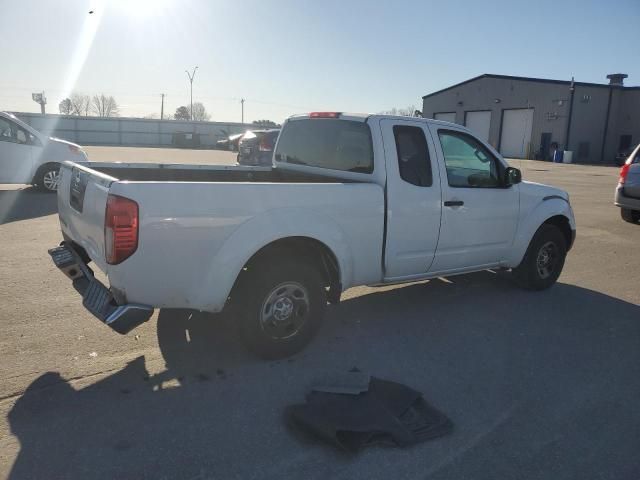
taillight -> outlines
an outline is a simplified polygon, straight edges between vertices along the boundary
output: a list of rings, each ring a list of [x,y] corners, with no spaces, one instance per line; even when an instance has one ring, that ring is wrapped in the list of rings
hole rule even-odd
[[[311,118],[339,118],[340,112],[313,112],[309,114],[310,119]]]
[[[631,157],[622,167],[620,171],[619,178],[619,184],[624,184],[626,180],[627,175],[631,165]]]
[[[139,211],[138,204],[133,200],[120,196],[109,194],[107,200],[104,231],[105,241],[105,255],[107,263],[113,265],[121,263],[128,258],[136,251],[138,244]]]
[[[261,139],[259,145],[259,151],[264,152],[271,152],[273,149],[273,143],[271,139],[268,136],[264,135]]]

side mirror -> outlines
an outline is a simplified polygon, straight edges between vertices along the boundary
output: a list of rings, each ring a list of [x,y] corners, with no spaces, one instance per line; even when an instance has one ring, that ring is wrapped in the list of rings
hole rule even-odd
[[[513,167],[509,167],[505,170],[503,179],[504,181],[504,185],[508,187],[509,186],[520,183],[522,180],[522,175],[520,170]]]

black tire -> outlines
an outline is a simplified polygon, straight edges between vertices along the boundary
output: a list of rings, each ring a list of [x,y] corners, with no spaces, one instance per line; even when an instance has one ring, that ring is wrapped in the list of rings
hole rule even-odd
[[[548,224],[543,224],[538,230],[531,241],[523,259],[519,266],[514,268],[512,272],[517,284],[523,288],[531,290],[541,290],[549,288],[556,282],[562,271],[567,251],[566,239],[558,227]]]
[[[241,337],[248,349],[264,359],[276,359],[288,357],[300,351],[311,341],[322,322],[326,308],[327,298],[322,275],[312,264],[302,261],[282,260],[279,256],[276,260],[259,262],[249,267],[240,280],[233,301],[236,307],[238,325]]]
[[[40,191],[51,193],[57,193],[57,182],[59,178],[59,173],[60,165],[52,163],[53,164],[46,164],[40,167],[34,178],[34,183]]]
[[[621,208],[621,218],[625,221],[631,223],[638,223],[640,220],[640,211],[638,211],[626,208]]]

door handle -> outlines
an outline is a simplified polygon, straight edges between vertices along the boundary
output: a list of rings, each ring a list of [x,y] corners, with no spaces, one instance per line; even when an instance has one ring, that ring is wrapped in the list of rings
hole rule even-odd
[[[451,207],[462,206],[464,205],[464,201],[458,200],[449,200],[451,201],[446,201],[444,202],[444,206]]]

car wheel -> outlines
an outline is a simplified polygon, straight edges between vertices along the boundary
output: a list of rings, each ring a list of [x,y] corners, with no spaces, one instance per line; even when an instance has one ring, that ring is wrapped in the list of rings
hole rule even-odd
[[[327,300],[322,277],[318,270],[306,262],[280,261],[262,262],[250,267],[243,275],[234,302],[238,307],[238,324],[241,336],[247,348],[264,359],[276,359],[290,356],[302,350],[312,339],[322,322],[326,308]]]
[[[42,166],[36,178],[36,184],[40,190],[53,193],[57,191],[59,180],[59,172],[60,166],[56,164]]]
[[[538,230],[532,239],[523,259],[519,266],[513,269],[512,273],[518,285],[524,288],[532,290],[542,290],[550,287],[556,282],[562,271],[564,265],[567,249],[565,237],[555,225],[544,224]]]
[[[624,221],[631,223],[638,223],[640,220],[640,211],[638,211],[626,208],[621,208],[621,216]]]

